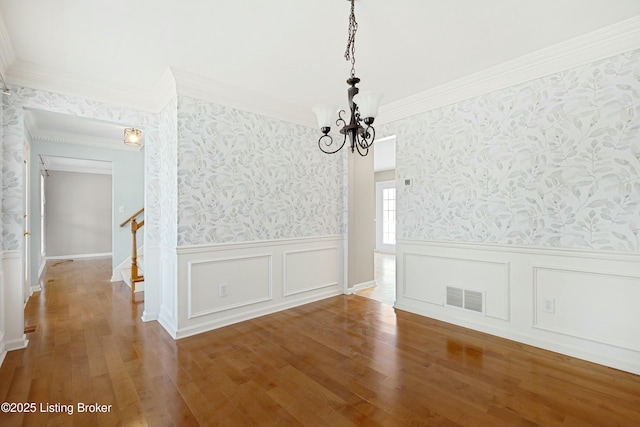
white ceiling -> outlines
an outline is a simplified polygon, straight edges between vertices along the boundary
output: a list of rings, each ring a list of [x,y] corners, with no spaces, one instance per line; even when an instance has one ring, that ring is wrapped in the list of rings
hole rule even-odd
[[[198,75],[232,88],[240,88],[303,109],[312,121],[311,104],[327,102],[345,106],[349,65],[343,58],[346,43],[349,3],[344,0],[135,0],[0,0],[0,10],[6,29],[0,32],[2,53],[0,60],[9,82],[20,80],[20,74],[47,76],[47,85],[78,89],[106,88],[128,94],[132,104],[137,105],[133,98],[151,96],[161,83],[168,66]],[[359,25],[356,43],[356,73],[362,80],[361,87],[384,93],[383,106],[496,65],[639,15],[640,0],[356,0],[356,15]]]

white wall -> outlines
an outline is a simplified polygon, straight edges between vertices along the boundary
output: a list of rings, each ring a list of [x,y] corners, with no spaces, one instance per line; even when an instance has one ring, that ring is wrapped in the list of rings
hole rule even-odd
[[[640,299],[640,105],[637,101],[640,91],[640,51],[634,51],[436,109],[383,126],[378,134],[397,135],[397,270],[398,278],[396,307],[640,374],[640,315],[632,302]],[[484,292],[486,299],[485,316],[444,305],[446,285]],[[545,298],[555,301],[554,313],[543,312]],[[411,179],[413,185],[405,186],[404,179]]]
[[[88,255],[97,255],[112,254],[112,230],[113,226],[112,209],[112,175],[56,171],[49,171],[46,177],[45,231],[46,257],[68,257]]]

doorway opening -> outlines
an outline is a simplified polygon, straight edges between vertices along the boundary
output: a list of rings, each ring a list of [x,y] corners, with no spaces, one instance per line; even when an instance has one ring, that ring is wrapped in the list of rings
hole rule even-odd
[[[395,304],[396,290],[396,259],[395,254],[396,232],[396,182],[395,177],[396,157],[396,137],[392,136],[378,140],[373,145],[374,164],[373,168],[374,172],[372,183],[375,187],[375,250],[373,254],[374,260],[374,286],[358,291],[356,294],[391,305]]]

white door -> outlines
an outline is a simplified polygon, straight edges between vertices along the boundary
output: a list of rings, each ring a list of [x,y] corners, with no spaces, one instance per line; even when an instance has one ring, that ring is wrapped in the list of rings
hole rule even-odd
[[[376,183],[376,251],[386,253],[395,253],[396,233],[396,185],[395,181],[384,181]]]
[[[31,240],[30,215],[30,147],[27,141],[25,141],[24,146],[23,180],[24,183],[23,198],[24,207],[23,222],[24,237],[22,258],[23,268],[23,301],[25,304],[31,294],[30,260],[30,244]]]

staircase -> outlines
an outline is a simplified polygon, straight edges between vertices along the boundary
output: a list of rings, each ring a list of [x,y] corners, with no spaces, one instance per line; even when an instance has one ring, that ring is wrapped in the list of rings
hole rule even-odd
[[[144,259],[142,255],[137,255],[137,263],[139,278],[142,279],[135,282],[135,286],[134,293],[139,293],[144,291]],[[120,273],[124,282],[132,289],[132,271],[131,267],[127,267],[129,268],[122,269]]]
[[[131,301],[135,303],[136,284],[145,282],[142,274],[143,268],[143,257],[137,255],[137,242],[136,244],[137,231],[144,226],[144,219],[138,223],[136,218],[145,211],[143,207],[122,223],[121,222],[120,227],[123,227],[130,223],[131,224],[132,240],[132,244],[131,267],[127,269],[124,269],[122,273],[123,279],[127,285],[131,287]]]

